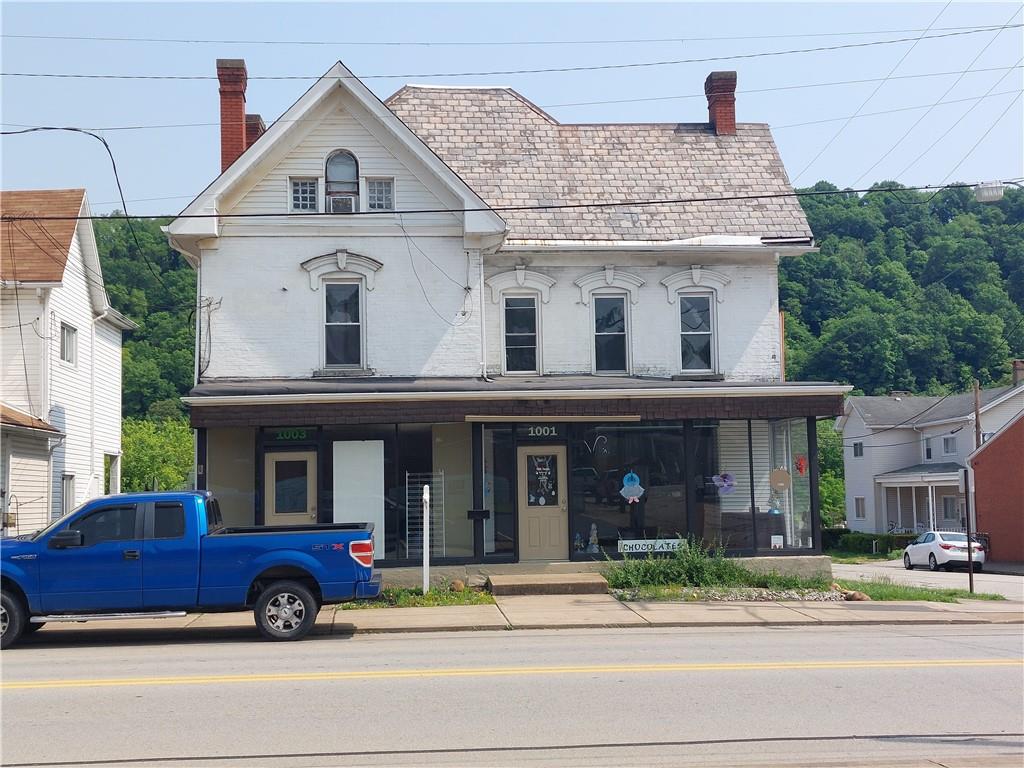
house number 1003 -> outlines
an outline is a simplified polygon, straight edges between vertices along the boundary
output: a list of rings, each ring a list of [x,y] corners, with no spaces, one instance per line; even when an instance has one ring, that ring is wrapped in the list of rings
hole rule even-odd
[[[558,434],[558,430],[556,426],[528,426],[528,436],[533,437],[556,437]]]

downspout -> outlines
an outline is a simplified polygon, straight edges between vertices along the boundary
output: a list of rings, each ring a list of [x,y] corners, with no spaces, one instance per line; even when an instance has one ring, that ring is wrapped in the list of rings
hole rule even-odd
[[[480,364],[481,368],[480,375],[485,382],[491,382],[494,381],[487,376],[487,347],[486,336],[485,303],[484,262],[482,250],[477,251],[479,259],[479,298],[480,320],[481,344],[481,359]]]

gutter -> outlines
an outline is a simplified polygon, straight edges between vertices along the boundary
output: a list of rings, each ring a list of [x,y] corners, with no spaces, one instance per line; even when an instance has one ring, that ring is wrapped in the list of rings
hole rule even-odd
[[[307,393],[265,395],[224,395],[183,397],[182,401],[192,407],[305,404],[359,403],[378,402],[478,401],[489,400],[530,400],[667,399],[679,398],[790,397],[798,395],[817,396],[842,396],[853,388],[849,385],[813,385],[785,387],[707,387],[696,389],[664,388],[640,389],[552,390],[397,392]]]

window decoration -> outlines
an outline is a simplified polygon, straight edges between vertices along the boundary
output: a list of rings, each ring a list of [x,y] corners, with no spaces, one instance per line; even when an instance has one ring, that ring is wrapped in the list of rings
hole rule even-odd
[[[331,279],[362,278],[367,291],[374,291],[375,273],[381,269],[383,264],[375,259],[350,252],[346,250],[338,250],[334,252],[311,258],[300,265],[309,275],[311,289],[317,291],[324,280]]]
[[[582,304],[589,305],[592,292],[604,288],[617,288],[627,293],[632,304],[637,304],[639,299],[639,288],[645,284],[644,280],[636,275],[620,270],[613,266],[606,266],[603,270],[588,274],[573,282],[580,290]]]
[[[674,304],[680,296],[688,289],[703,289],[716,297],[717,303],[723,303],[724,300],[721,295],[721,290],[731,282],[731,278],[724,274],[704,267],[700,265],[693,265],[689,268],[673,274],[660,281],[667,291],[667,299],[670,304]]]
[[[509,290],[524,289],[536,291],[540,296],[543,303],[550,303],[550,289],[556,282],[553,278],[538,272],[528,270],[523,266],[518,266],[513,270],[497,274],[485,280],[491,291],[491,299],[494,304],[499,303],[502,293]]]

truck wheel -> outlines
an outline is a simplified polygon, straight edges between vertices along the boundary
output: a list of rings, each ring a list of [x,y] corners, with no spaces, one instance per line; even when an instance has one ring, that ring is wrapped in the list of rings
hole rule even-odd
[[[278,581],[271,584],[263,590],[256,602],[254,610],[255,621],[262,635],[268,639],[278,641],[287,641],[300,639],[309,633],[315,622],[319,607],[311,591],[301,583],[293,581]]]
[[[0,649],[6,649],[15,643],[23,633],[27,622],[27,612],[20,601],[8,593],[0,593]]]

